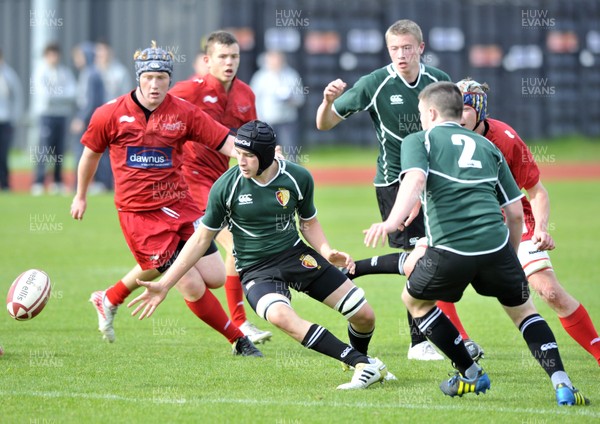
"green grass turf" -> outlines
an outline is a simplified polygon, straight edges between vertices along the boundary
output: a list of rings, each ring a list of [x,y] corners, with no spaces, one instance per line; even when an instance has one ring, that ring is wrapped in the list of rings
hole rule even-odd
[[[466,329],[487,351],[482,363],[491,377],[492,389],[486,394],[453,399],[443,396],[437,385],[452,368],[448,362],[423,363],[405,360],[409,340],[405,311],[400,299],[403,276],[371,276],[358,279],[379,319],[370,353],[381,358],[400,381],[356,392],[338,392],[335,387],[351,378],[335,361],[304,348],[248,311],[254,322],[274,332],[274,340],[263,347],[264,359],[232,357],[227,340],[195,319],[174,290],[151,319],[139,322],[122,307],[116,319],[117,342],[111,345],[102,342],[96,328],[96,313],[87,301],[91,292],[115,282],[134,263],[122,237],[110,196],[91,197],[84,221],[75,223],[69,216],[70,197],[1,195],[3,221],[0,234],[4,245],[0,286],[5,294],[16,275],[30,267],[48,271],[53,283],[52,297],[42,314],[28,322],[13,321],[6,312],[0,315],[0,342],[7,352],[0,359],[0,423],[77,423],[88,422],[165,423],[170,422],[237,423],[430,422],[508,422],[529,423],[598,422],[600,415],[599,369],[595,361],[564,332],[556,316],[538,297],[534,300],[556,334],[566,367],[577,387],[594,402],[590,407],[558,408],[548,378],[531,357],[521,337],[494,300],[477,296],[470,288],[457,306]],[[558,245],[552,258],[560,280],[574,296],[583,302],[600,329],[600,298],[597,287],[600,223],[597,218],[600,202],[597,182],[548,183],[553,209],[550,225]],[[317,187],[318,214],[332,245],[359,258],[391,250],[364,248],[361,231],[378,218],[373,187],[323,187]],[[346,339],[346,323],[339,315],[300,294],[292,301],[300,315],[324,325],[341,338]],[[215,293],[224,301],[222,289]]]

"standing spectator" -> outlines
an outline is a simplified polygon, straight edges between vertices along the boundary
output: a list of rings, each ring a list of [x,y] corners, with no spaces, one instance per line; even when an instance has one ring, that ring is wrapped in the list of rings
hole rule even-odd
[[[39,119],[40,131],[40,137],[39,146],[31,152],[30,158],[36,164],[35,179],[30,191],[32,195],[40,195],[44,193],[46,172],[46,165],[51,163],[54,167],[53,174],[54,181],[49,185],[49,193],[65,192],[62,174],[62,167],[64,159],[64,147],[68,121],[73,112],[76,89],[75,77],[68,67],[61,64],[61,49],[57,43],[51,43],[45,47],[43,54],[43,61],[35,70],[32,77],[32,93],[35,97],[32,102],[32,114],[34,118]]]
[[[264,64],[252,77],[250,85],[256,97],[256,108],[259,119],[269,122],[281,141],[283,155],[292,160],[298,153],[299,139],[298,110],[304,103],[304,88],[299,74],[287,64],[285,56],[281,51],[267,51],[264,55]]]
[[[15,125],[21,117],[23,106],[23,92],[22,85],[15,71],[4,62],[3,53],[0,49],[0,190],[7,191],[10,189],[9,180],[8,155],[12,141]]]
[[[132,90],[134,86],[133,79],[129,71],[126,66],[114,57],[114,53],[110,45],[105,41],[101,41],[96,44],[95,54],[95,65],[101,76],[104,84],[105,96],[106,101],[114,99]]]
[[[71,134],[72,132],[79,140],[87,127],[94,111],[105,102],[105,93],[104,84],[100,73],[95,64],[95,45],[90,42],[84,42],[73,48],[73,61],[76,67],[79,71],[77,86],[77,96],[76,100],[77,110],[75,118],[71,121]],[[98,173],[103,169],[102,164],[99,164],[95,180],[91,189],[91,193],[104,192],[112,186],[112,181],[102,181]],[[76,143],[76,157],[78,162],[83,150],[83,144]],[[110,180],[113,177],[109,174]]]
[[[133,86],[133,80],[126,66],[122,64],[119,60],[115,59],[113,51],[108,42],[101,41],[96,44],[96,52],[95,63],[97,68],[101,75],[104,84],[105,100],[109,101],[118,97],[130,91]],[[114,182],[108,153],[104,152],[99,164],[96,176],[96,180],[104,186],[107,190],[112,190]]]

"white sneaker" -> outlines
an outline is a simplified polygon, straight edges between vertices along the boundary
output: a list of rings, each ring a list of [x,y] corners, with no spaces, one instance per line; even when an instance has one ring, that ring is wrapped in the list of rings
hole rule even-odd
[[[97,312],[98,316],[98,330],[103,334],[103,338],[112,344],[115,340],[115,335],[113,325],[114,318],[117,312],[118,306],[107,305],[108,301],[106,298],[106,291],[97,291],[91,294],[90,300]]]
[[[55,195],[67,195],[70,193],[64,183],[50,183],[48,187],[48,194]]]
[[[424,341],[414,346],[410,346],[408,352],[407,357],[408,359],[424,361],[444,360],[444,357],[437,352],[432,344],[428,341]]]
[[[387,373],[384,378],[384,381],[398,381],[397,377],[388,370]],[[356,370],[355,369],[354,367],[347,364],[343,362],[340,362],[343,372],[352,371]]]
[[[384,380],[388,372],[384,363],[377,358],[372,358],[375,362],[372,364],[360,363],[356,365],[354,374],[350,382],[339,385],[336,389],[343,390],[364,389],[377,382],[380,382]]]
[[[267,341],[271,339],[272,335],[271,331],[265,331],[258,329],[255,325],[248,321],[245,321],[239,328],[245,336],[246,336],[255,344],[265,343]]]
[[[39,183],[35,183],[31,186],[30,191],[31,195],[34,196],[40,196],[44,194],[45,189],[43,184]]]

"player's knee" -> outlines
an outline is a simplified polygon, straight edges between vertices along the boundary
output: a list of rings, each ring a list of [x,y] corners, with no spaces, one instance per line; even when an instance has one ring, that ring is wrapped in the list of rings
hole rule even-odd
[[[337,302],[334,308],[343,315],[346,319],[350,319],[358,313],[367,302],[365,296],[364,289],[354,286]]]
[[[372,308],[368,303],[364,303],[363,305],[355,315],[347,320],[357,326],[363,328],[374,328],[376,319],[375,314]]]
[[[206,286],[201,278],[196,278],[188,272],[185,276],[180,279],[176,286],[177,290],[180,292],[187,301],[191,301],[193,302],[199,300],[204,294],[206,290]]]

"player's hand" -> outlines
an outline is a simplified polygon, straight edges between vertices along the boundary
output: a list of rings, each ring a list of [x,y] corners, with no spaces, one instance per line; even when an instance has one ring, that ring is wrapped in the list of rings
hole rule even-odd
[[[347,84],[340,79],[336,79],[328,84],[324,90],[323,95],[324,99],[327,103],[331,103],[343,93],[347,85]]]
[[[133,316],[137,315],[138,312],[142,311],[139,317],[140,320],[151,316],[159,305],[165,298],[168,292],[168,289],[158,282],[147,282],[136,279],[137,284],[146,288],[146,290],[139,296],[128,303],[127,307],[129,308],[138,303],[140,303],[131,314]]]
[[[421,203],[419,199],[413,208],[410,213],[408,217],[403,224],[404,228],[410,225],[418,215],[421,207]]]
[[[364,242],[367,247],[371,247],[375,248],[380,240],[383,247],[387,239],[387,235],[392,232],[396,230],[396,228],[390,228],[390,224],[386,222],[372,224],[368,230],[363,230],[363,235],[365,233]]]
[[[83,217],[86,210],[87,204],[86,198],[82,198],[78,196],[75,196],[72,202],[71,206],[70,211],[72,218],[76,219],[77,220],[81,220]]]
[[[531,239],[534,244],[538,250],[553,250],[555,247],[555,243],[553,239],[549,233],[545,231],[539,231],[537,229]]]
[[[336,266],[346,268],[350,274],[354,274],[355,268],[355,263],[351,256],[347,252],[342,252],[332,249],[329,254],[326,258],[331,264]]]

